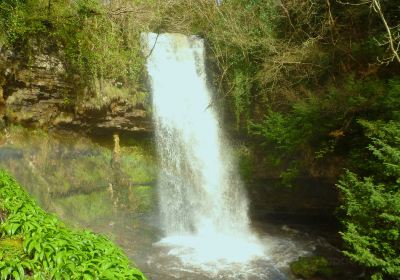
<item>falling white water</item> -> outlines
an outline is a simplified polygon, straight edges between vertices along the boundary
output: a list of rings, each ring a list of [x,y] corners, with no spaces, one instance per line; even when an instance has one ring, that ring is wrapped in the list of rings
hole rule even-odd
[[[245,262],[263,254],[263,249],[249,228],[248,203],[227,143],[223,137],[217,117],[211,102],[211,91],[207,88],[203,40],[197,37],[178,34],[163,34],[145,33],[142,37],[147,56],[147,67],[151,83],[157,148],[160,162],[159,185],[159,195],[161,219],[166,237],[159,243],[171,247],[170,254],[180,257],[183,262],[194,264]]]

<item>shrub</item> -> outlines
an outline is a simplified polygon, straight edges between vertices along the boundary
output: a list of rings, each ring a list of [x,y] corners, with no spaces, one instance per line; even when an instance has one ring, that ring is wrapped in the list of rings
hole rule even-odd
[[[4,254],[0,254],[0,265],[1,279],[15,278],[20,279],[33,274],[34,279],[133,279],[142,280],[146,279],[138,269],[130,267],[130,261],[121,250],[103,236],[87,231],[77,231],[68,228],[55,217],[44,212],[15,181],[5,171],[0,171],[0,204],[2,209],[7,215],[6,221],[1,224],[1,235],[4,241],[18,235],[23,241],[23,254],[16,255],[12,258],[7,258]]]
[[[369,176],[361,179],[354,173],[347,171],[337,185],[342,193],[342,210],[344,214],[342,218],[344,229],[341,233],[346,245],[347,249],[344,253],[356,262],[370,269],[371,279],[389,279],[386,277],[400,277],[400,271],[400,148],[400,125],[396,122],[373,122],[361,121],[371,142],[368,148],[374,157],[370,162],[373,167],[369,172]]]

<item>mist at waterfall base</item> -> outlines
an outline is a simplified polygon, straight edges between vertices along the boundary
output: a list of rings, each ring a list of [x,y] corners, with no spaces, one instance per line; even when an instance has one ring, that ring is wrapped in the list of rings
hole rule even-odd
[[[214,108],[211,104],[211,92],[207,86],[203,40],[197,37],[178,34],[160,34],[148,33],[141,36],[148,53],[147,66],[151,84],[157,148],[160,165],[158,190],[160,211],[162,226],[165,236],[157,245],[169,248],[168,254],[178,257],[184,265],[193,266],[216,272],[240,264],[243,269],[257,259],[268,260],[268,249],[250,229],[248,214],[248,204],[228,143],[224,138]]]
[[[193,280],[237,279],[258,280],[264,279],[273,280],[283,280],[294,279],[288,265],[300,256],[309,255],[324,255],[335,261],[341,260],[337,250],[324,237],[327,229],[318,227],[317,231],[312,227],[283,219],[272,223],[262,218],[255,218],[252,222],[252,228],[258,235],[258,244],[264,244],[266,257],[256,256],[247,261],[230,259],[224,261],[219,254],[224,246],[216,246],[223,242],[233,245],[225,249],[240,257],[241,247],[251,250],[247,246],[233,243],[241,240],[239,238],[228,240],[226,235],[210,234],[213,243],[207,241],[196,254],[197,259],[186,263],[184,259],[194,255],[191,248],[192,236],[187,233],[187,239],[177,237],[177,242],[165,238],[165,229],[161,230],[157,199],[153,195],[153,185],[138,186],[115,185],[114,192],[110,192],[109,183],[115,181],[113,168],[110,164],[111,152],[109,148],[98,144],[102,139],[92,140],[77,134],[53,132],[48,134],[41,131],[33,132],[18,126],[17,131],[11,132],[5,145],[0,145],[0,168],[7,169],[46,210],[54,214],[67,224],[76,228],[85,229],[106,235],[114,241],[145,274],[148,280],[174,280],[178,279]],[[153,178],[153,160],[143,155],[152,143],[147,139],[140,145],[121,147],[122,179],[133,174],[133,178]],[[202,255],[209,259],[198,260]]]

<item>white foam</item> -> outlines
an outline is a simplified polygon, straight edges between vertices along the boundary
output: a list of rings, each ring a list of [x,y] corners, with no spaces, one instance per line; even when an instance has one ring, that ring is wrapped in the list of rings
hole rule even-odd
[[[177,34],[160,34],[149,33],[141,35],[147,52],[147,67],[151,82],[157,148],[159,156],[160,168],[158,191],[161,217],[166,237],[160,241],[159,245],[170,247],[169,254],[179,257],[184,263],[202,266],[211,263],[222,265],[232,263],[245,263],[264,254],[264,249],[249,228],[248,203],[229,146],[222,134],[216,113],[211,105],[211,93],[207,86],[203,40],[196,37]]]

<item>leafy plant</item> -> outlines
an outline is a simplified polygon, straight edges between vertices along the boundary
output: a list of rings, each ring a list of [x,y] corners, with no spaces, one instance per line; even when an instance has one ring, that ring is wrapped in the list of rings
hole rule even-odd
[[[130,267],[130,262],[120,249],[110,242],[106,237],[87,231],[77,231],[68,228],[55,217],[44,212],[13,179],[5,171],[0,171],[0,204],[7,215],[7,219],[1,226],[1,232],[2,238],[8,238],[19,235],[23,240],[23,253],[13,258],[0,258],[0,271],[2,279],[13,277],[18,280],[33,274],[34,279],[146,279],[138,269]]]

